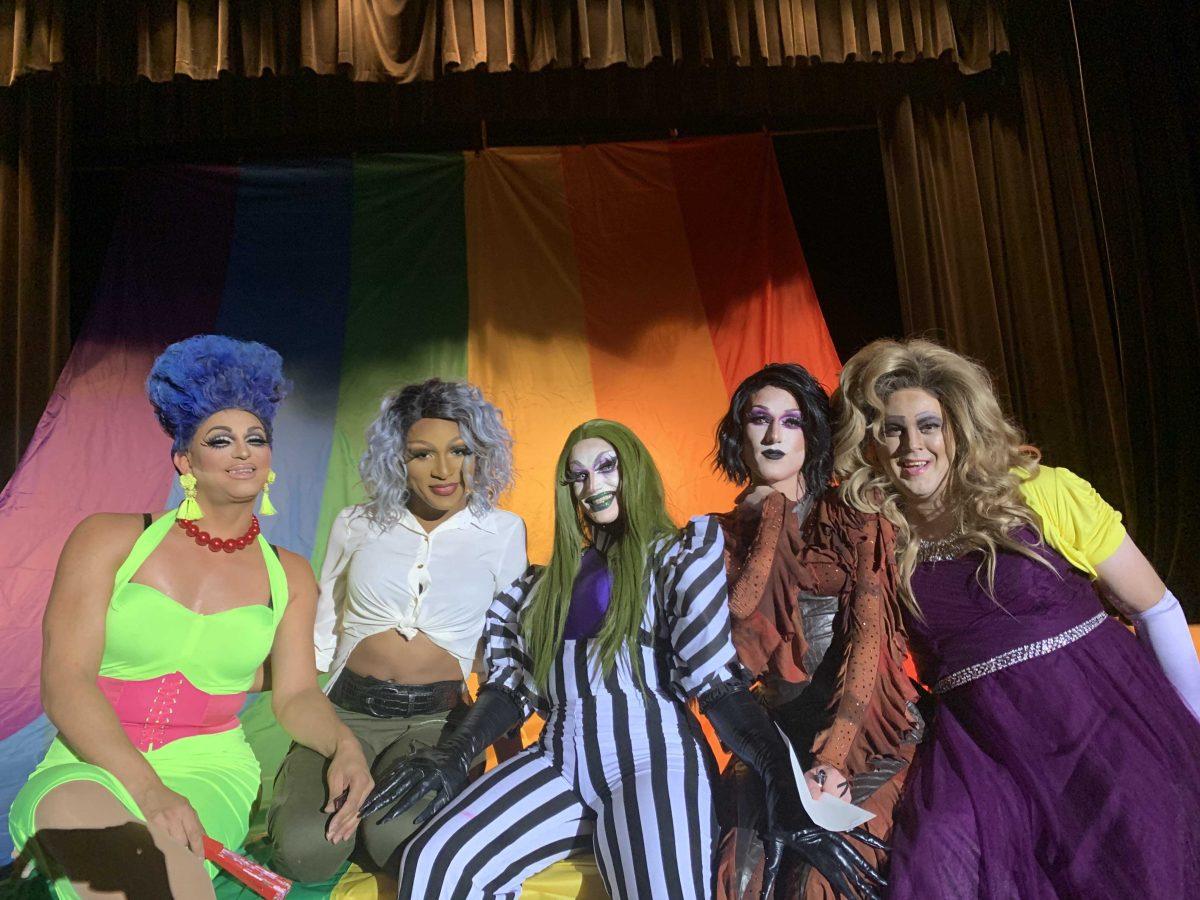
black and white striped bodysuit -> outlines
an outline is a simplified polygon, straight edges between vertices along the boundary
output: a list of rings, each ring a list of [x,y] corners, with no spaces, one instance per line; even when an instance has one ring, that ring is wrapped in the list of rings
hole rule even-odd
[[[457,900],[516,897],[525,878],[576,852],[593,851],[609,894],[624,900],[700,900],[711,896],[717,831],[710,785],[712,758],[686,701],[744,677],[731,644],[722,533],[715,517],[694,518],[680,536],[654,552],[639,646],[645,683],[637,681],[625,652],[605,677],[589,660],[590,640],[565,640],[543,691],[533,681],[519,626],[521,613],[541,572],[533,569],[493,601],[485,632],[489,682],[511,691],[528,713],[538,711],[548,720],[538,743],[484,775],[450,803],[407,846],[400,867],[400,898]]]

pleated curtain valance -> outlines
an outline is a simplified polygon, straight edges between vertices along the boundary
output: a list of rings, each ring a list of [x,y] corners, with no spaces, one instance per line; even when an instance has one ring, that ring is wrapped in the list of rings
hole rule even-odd
[[[21,75],[68,65],[73,76],[111,80],[146,79],[165,82],[179,75],[208,81],[224,73],[253,76],[310,70],[319,74],[343,73],[358,81],[403,82],[434,79],[450,72],[476,69],[498,72],[623,65],[640,69],[658,61],[689,67],[716,64],[784,66],[826,63],[947,59],[969,73],[988,68],[994,55],[1009,50],[997,0],[133,0],[98,0],[82,5],[63,0],[0,0],[0,84],[8,84]]]

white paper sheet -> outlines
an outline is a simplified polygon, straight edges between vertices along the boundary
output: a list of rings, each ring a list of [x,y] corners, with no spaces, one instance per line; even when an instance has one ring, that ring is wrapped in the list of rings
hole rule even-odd
[[[824,793],[818,801],[813,799],[794,749],[787,737],[780,728],[780,733],[789,749],[790,760],[803,807],[815,824],[831,831],[847,831],[857,827],[874,818],[875,814],[855,805]]]

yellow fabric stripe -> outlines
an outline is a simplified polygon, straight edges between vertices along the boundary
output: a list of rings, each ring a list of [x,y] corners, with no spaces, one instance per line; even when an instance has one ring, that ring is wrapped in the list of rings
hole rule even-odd
[[[556,148],[500,149],[466,154],[466,216],[469,295],[468,376],[503,413],[514,438],[516,485],[502,505],[522,516],[527,526],[529,558],[536,562],[547,562],[552,544],[554,467],[565,436],[575,425],[597,415],[573,240],[567,215],[560,151]]]

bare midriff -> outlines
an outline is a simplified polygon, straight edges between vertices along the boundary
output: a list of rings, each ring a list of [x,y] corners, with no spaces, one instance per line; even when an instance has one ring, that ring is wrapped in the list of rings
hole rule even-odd
[[[423,684],[462,679],[462,670],[456,657],[437,645],[420,631],[410,640],[395,630],[388,630],[363,639],[353,650],[347,662],[347,668],[354,673],[400,684]]]

